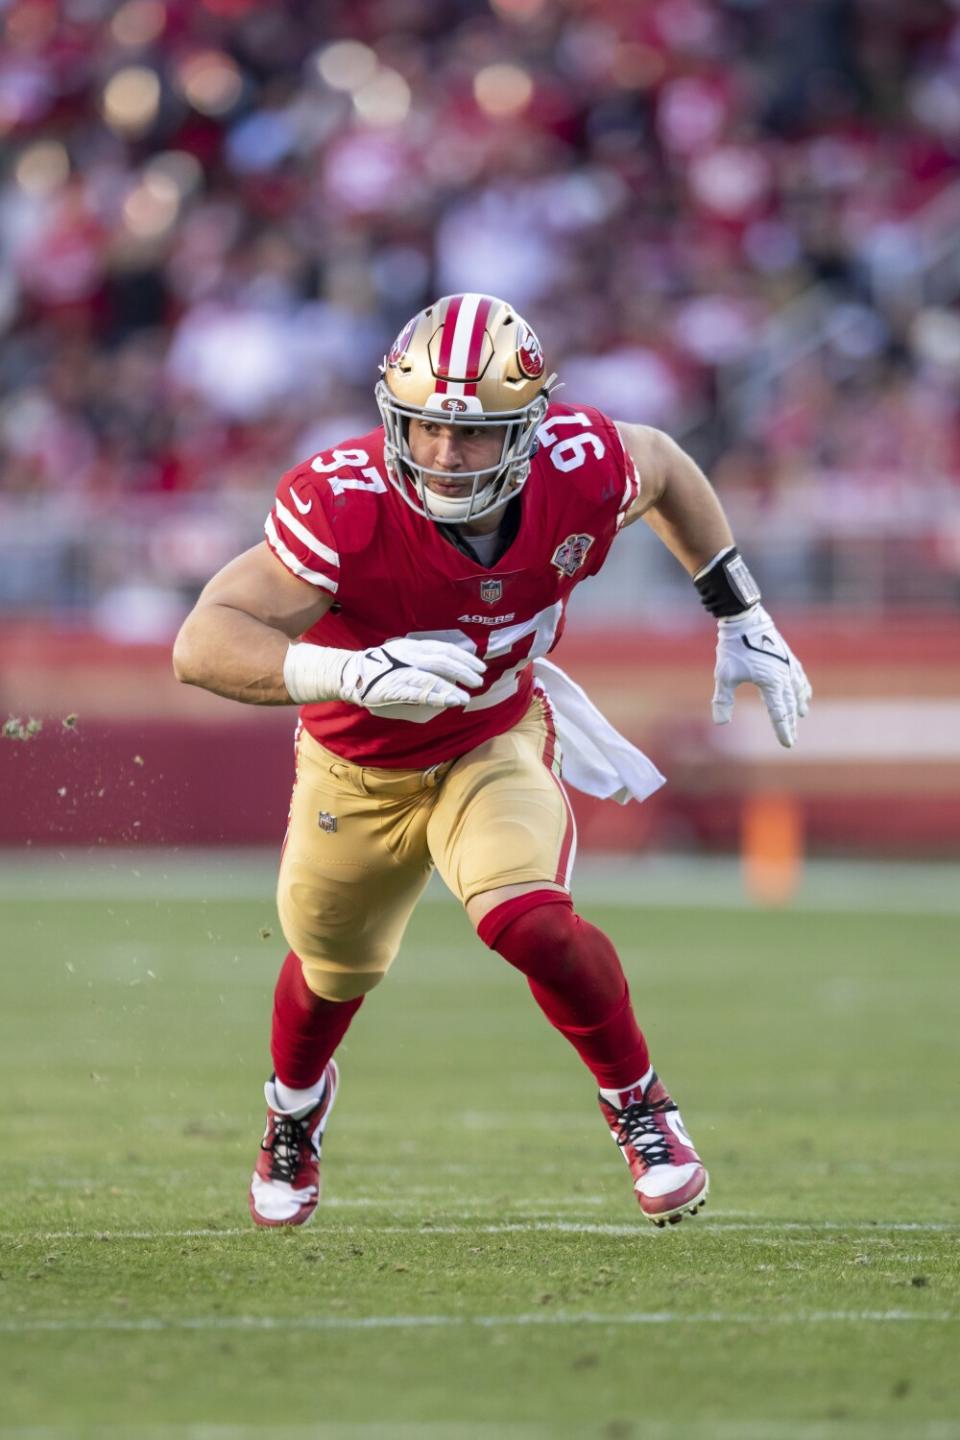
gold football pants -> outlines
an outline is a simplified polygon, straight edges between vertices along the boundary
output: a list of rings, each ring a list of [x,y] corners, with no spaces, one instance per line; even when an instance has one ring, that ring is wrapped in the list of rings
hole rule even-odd
[[[396,955],[412,911],[435,864],[448,887],[461,902],[502,886],[533,881],[568,887],[576,844],[572,812],[559,778],[559,752],[547,701],[538,694],[518,725],[453,761],[425,770],[371,768],[346,761],[326,749],[301,728],[297,745],[297,769],[278,883],[278,914],[289,947],[301,958],[308,986],[321,997],[342,1001],[364,994],[381,980]]]

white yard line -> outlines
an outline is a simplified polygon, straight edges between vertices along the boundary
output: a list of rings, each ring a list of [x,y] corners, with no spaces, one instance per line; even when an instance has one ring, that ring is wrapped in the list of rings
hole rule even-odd
[[[724,1418],[707,1420],[643,1421],[643,1440],[768,1440],[902,1440],[907,1433],[910,1440],[957,1440],[958,1431],[955,1422],[911,1419],[907,1429],[899,1422],[874,1418],[866,1422],[848,1419],[839,1421]],[[317,1422],[309,1426],[285,1424],[269,1426],[270,1440],[482,1440],[552,1440],[586,1433],[583,1426],[575,1427],[561,1423],[465,1421],[447,1420],[412,1423],[359,1421]],[[166,1440],[263,1440],[266,1433],[262,1424],[184,1422],[138,1424],[133,1431],[128,1424],[98,1423],[94,1430],[83,1425],[0,1426],[0,1440],[89,1440],[92,1435],[102,1440]]]
[[[688,1313],[665,1311],[615,1313],[547,1311],[512,1315],[483,1315],[257,1316],[146,1317],[13,1320],[0,1320],[0,1333],[68,1332],[287,1331],[353,1331],[390,1329],[505,1328],[582,1326],[619,1327],[674,1325],[731,1325],[754,1326],[787,1325],[921,1323],[945,1324],[960,1321],[960,1312],[889,1309],[885,1310],[832,1310],[783,1312],[776,1314],[718,1311]]]
[[[405,1225],[358,1222],[356,1227],[369,1234],[427,1238],[432,1235],[520,1234],[543,1233],[657,1239],[660,1232],[641,1220],[631,1223],[580,1222],[563,1219],[531,1219],[527,1221],[485,1222],[483,1215],[477,1215],[478,1223],[418,1221]],[[695,1233],[747,1233],[815,1240],[821,1232],[855,1234],[859,1237],[895,1233],[960,1235],[960,1224],[945,1222],[879,1222],[861,1221],[779,1222],[758,1220],[754,1222],[696,1218]],[[248,1237],[263,1233],[251,1224],[240,1227],[151,1230],[102,1229],[94,1231],[80,1230],[57,1230],[38,1232],[0,1231],[0,1241],[31,1239],[44,1242],[61,1240],[110,1241],[147,1241],[171,1239]],[[322,1221],[305,1233],[318,1237],[323,1235]],[[365,1203],[389,1206],[389,1200]]]

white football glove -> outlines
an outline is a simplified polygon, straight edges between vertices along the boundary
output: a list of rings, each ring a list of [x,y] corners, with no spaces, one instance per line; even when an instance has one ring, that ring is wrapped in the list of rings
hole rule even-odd
[[[450,642],[428,639],[395,638],[365,651],[352,653],[344,665],[341,678],[342,694],[344,699],[372,710],[398,703],[429,706],[438,710],[465,705],[470,699],[469,691],[481,687],[486,665],[479,657]]]
[[[789,748],[796,742],[798,720],[807,714],[812,694],[812,689],[801,664],[793,654],[764,608],[758,603],[741,615],[719,620],[712,715],[715,724],[729,724],[733,710],[735,686],[749,681],[760,689],[780,745]]]

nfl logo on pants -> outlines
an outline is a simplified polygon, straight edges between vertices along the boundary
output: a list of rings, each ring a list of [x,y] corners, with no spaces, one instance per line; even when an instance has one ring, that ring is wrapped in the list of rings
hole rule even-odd
[[[320,811],[318,817],[319,828],[328,833],[334,833],[337,829],[337,820],[335,816],[328,812]]]

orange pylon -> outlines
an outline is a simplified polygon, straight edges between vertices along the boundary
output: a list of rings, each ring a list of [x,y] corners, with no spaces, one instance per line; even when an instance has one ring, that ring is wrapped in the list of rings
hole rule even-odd
[[[795,896],[802,877],[804,856],[803,815],[797,797],[790,792],[758,791],[744,797],[741,815],[741,860],[744,883],[747,894],[754,903],[767,906],[785,905]]]

